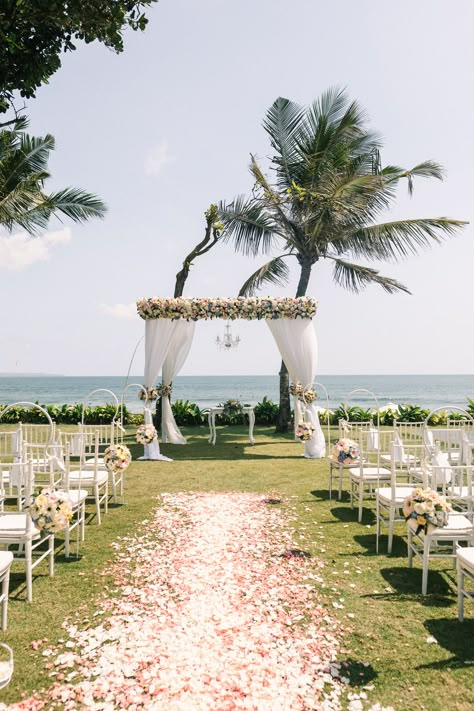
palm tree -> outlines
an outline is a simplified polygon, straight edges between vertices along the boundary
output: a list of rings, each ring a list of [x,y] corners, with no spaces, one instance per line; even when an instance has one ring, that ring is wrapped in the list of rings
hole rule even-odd
[[[55,147],[54,137],[48,134],[44,137],[31,137],[25,131],[28,125],[27,120],[23,117],[17,119],[11,128],[0,131],[0,226],[11,232],[15,229],[24,229],[31,235],[35,235],[47,228],[50,217],[64,215],[76,222],[84,222],[93,217],[102,218],[107,210],[104,203],[95,195],[70,187],[51,193],[44,192],[44,183],[49,178],[48,165],[49,154]]]
[[[251,156],[250,171],[256,181],[250,198],[239,196],[230,203],[220,202],[219,207],[220,218],[225,227],[224,240],[232,240],[236,250],[251,256],[272,252],[277,245],[282,250],[249,277],[240,290],[240,295],[251,295],[265,284],[286,284],[289,276],[288,259],[296,259],[301,271],[296,296],[305,296],[314,266],[322,259],[333,261],[333,279],[338,285],[357,293],[371,283],[378,284],[388,293],[409,292],[408,288],[394,279],[383,276],[375,269],[352,260],[399,260],[456,233],[467,223],[443,217],[400,220],[379,223],[380,214],[389,209],[396,196],[396,187],[405,178],[411,195],[415,176],[442,179],[444,170],[434,161],[425,161],[408,170],[392,165],[382,167],[380,156],[380,138],[366,127],[366,117],[357,102],[349,100],[344,90],[334,89],[328,90],[308,108],[279,97],[267,112],[263,125],[269,135],[274,154],[271,159],[274,181],[268,179],[255,157]],[[280,373],[280,409],[277,430],[288,430],[290,410],[287,370],[283,362]]]

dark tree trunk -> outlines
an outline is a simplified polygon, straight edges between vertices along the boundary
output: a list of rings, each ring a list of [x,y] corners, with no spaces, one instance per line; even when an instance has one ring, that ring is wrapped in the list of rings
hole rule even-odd
[[[276,432],[283,433],[288,432],[291,426],[291,403],[289,389],[289,374],[284,362],[282,361],[279,374],[280,378],[280,395],[279,410],[277,419]],[[305,296],[311,274],[311,270],[313,264],[312,260],[301,257],[299,260],[301,267],[301,272],[296,294],[296,297]]]

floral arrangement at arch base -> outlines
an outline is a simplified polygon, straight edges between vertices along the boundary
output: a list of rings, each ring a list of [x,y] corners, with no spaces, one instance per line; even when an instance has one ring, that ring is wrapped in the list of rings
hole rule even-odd
[[[57,490],[50,488],[44,488],[38,496],[33,497],[29,507],[29,513],[36,528],[45,533],[55,533],[66,528],[73,515],[71,502],[67,493],[61,490]]]
[[[143,424],[138,427],[136,434],[136,440],[139,444],[146,445],[151,443],[154,439],[157,434],[157,431],[153,424]]]
[[[157,388],[158,393],[159,397],[170,397],[172,392],[172,386],[161,383]]]
[[[139,391],[139,399],[143,401],[153,401],[157,399],[159,395],[157,387],[153,387],[145,388]]]
[[[403,506],[403,514],[406,521],[413,519],[417,522],[418,526],[415,532],[417,536],[422,530],[426,534],[428,531],[428,525],[430,524],[436,527],[445,527],[448,523],[448,515],[452,508],[446,501],[444,497],[440,496],[437,491],[418,487],[405,499]]]
[[[300,421],[297,426],[295,431],[295,435],[303,442],[310,440],[313,436],[315,429],[314,425],[310,422],[304,421]]]
[[[132,457],[129,448],[122,444],[114,444],[116,445],[111,445],[104,451],[104,462],[108,471],[116,473],[126,470],[131,462]]]
[[[346,438],[341,438],[335,445],[332,456],[332,459],[339,464],[346,466],[353,464],[360,458],[360,452],[358,444],[353,440]]]

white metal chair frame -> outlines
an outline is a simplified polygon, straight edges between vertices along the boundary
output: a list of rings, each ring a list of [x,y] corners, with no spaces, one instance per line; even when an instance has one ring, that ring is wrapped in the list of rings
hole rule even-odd
[[[60,433],[60,439],[62,447],[64,460],[64,469],[60,483],[60,488],[67,492],[69,498],[71,503],[73,518],[69,523],[65,530],[65,554],[66,558],[70,558],[70,549],[71,533],[76,529],[76,557],[79,557],[79,548],[80,542],[84,542],[85,536],[86,502],[88,494],[87,488],[82,490],[80,476],[77,487],[71,488],[69,481],[69,476],[71,468],[70,455],[70,441],[71,435],[68,433]]]
[[[97,432],[93,439],[93,458],[85,467],[83,449],[85,445],[86,436],[82,438],[81,455],[76,465],[70,462],[70,457],[66,465],[66,472],[65,483],[69,491],[74,490],[86,490],[88,494],[88,498],[93,498],[95,502],[97,522],[101,526],[101,504],[104,508],[104,514],[108,513],[108,486],[109,482],[108,471],[99,463],[99,436]]]
[[[344,465],[332,459],[332,452],[330,450],[328,492],[329,490],[329,500],[332,500],[333,479],[337,479],[338,489],[338,500],[341,500],[343,481],[345,477],[349,482],[349,473],[351,469],[360,466],[359,462],[352,464]],[[358,442],[361,432],[374,427],[373,421],[353,423],[343,419],[338,420],[339,439],[348,437]]]
[[[474,547],[457,548],[457,573],[458,595],[458,618],[460,622],[464,622],[464,598],[474,601],[474,590],[467,590],[465,586],[465,581],[467,580],[474,583]]]
[[[392,442],[391,461],[391,475],[390,486],[381,487],[376,490],[376,552],[379,553],[379,540],[382,526],[386,525],[388,530],[388,543],[387,552],[390,556],[392,551],[395,523],[406,523],[402,511],[404,500],[414,489],[415,485],[411,484],[413,470],[417,468],[423,457],[424,448],[422,443],[405,445],[406,456],[399,462],[394,455],[394,446]],[[425,470],[424,461],[421,467]]]
[[[1,628],[3,632],[7,629],[8,613],[8,601],[9,589],[10,571],[13,560],[13,554],[9,551],[0,551],[0,576],[1,592],[0,596],[1,612]]]

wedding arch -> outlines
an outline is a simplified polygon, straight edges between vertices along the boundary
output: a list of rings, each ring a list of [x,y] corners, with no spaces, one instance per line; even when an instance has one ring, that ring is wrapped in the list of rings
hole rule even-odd
[[[152,388],[161,372],[163,386],[169,386],[184,364],[191,348],[196,321],[214,319],[237,320],[264,320],[268,325],[292,380],[301,383],[306,387],[311,387],[315,379],[318,353],[316,335],[313,322],[317,307],[315,299],[308,297],[292,298],[288,297],[272,298],[245,297],[229,298],[173,298],[154,297],[137,300],[138,315],[145,320],[145,388]],[[185,440],[174,420],[169,396],[162,396],[162,432],[164,441],[176,444],[186,444]],[[318,436],[321,432],[316,406],[314,402],[306,405],[306,417],[316,428],[315,437],[305,443],[305,456],[311,458],[323,456],[321,449],[324,445],[324,437]],[[160,454],[158,439],[145,446],[144,459],[163,460],[169,459]],[[144,413],[145,423],[152,424],[151,402],[146,400]]]

